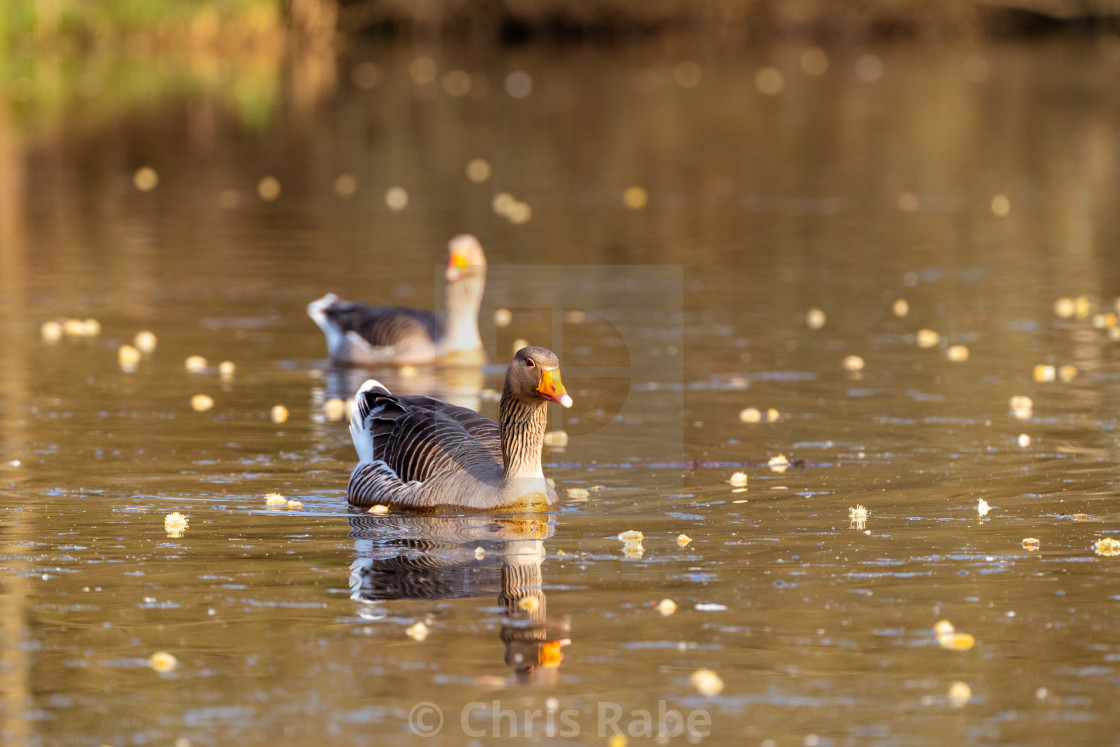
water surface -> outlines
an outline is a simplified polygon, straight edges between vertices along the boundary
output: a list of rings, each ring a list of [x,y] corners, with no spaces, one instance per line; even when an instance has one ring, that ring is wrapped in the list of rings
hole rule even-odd
[[[49,109],[40,81],[0,106],[5,184],[0,210],[0,560],[5,742],[16,744],[411,744],[443,718],[433,745],[529,736],[546,743],[605,744],[617,728],[634,740],[696,714],[694,741],[716,744],[1112,743],[1119,718],[1118,558],[1095,555],[1094,542],[1118,533],[1116,424],[1120,382],[1113,299],[1120,293],[1117,60],[1109,47],[1081,40],[957,49],[907,46],[828,50],[824,72],[797,46],[739,52],[625,47],[602,50],[377,49],[353,53],[319,76],[294,66],[253,118],[211,89],[169,88],[163,96]],[[557,350],[575,407],[553,417],[569,443],[545,449],[546,470],[566,500],[555,513],[529,517],[369,517],[346,512],[344,487],[355,457],[344,425],[323,408],[374,374],[394,391],[435,393],[494,415],[503,367],[519,338]],[[328,290],[353,299],[437,307],[445,241],[464,230],[480,236],[492,266],[481,326],[492,364],[480,370],[355,372],[332,369],[304,305]],[[39,325],[68,317],[99,319],[100,336],[44,343]],[[143,328],[157,333],[158,349],[127,374],[115,351]],[[932,628],[944,618],[976,641],[967,651],[944,648]],[[501,191],[531,206],[528,222],[513,222],[491,208]],[[700,668],[716,672],[723,690],[704,696],[689,679]],[[158,187],[140,192],[132,180],[142,165],[157,170]],[[1037,365],[1067,366],[1068,381],[1036,381]],[[465,165],[480,157],[492,167],[487,182],[468,180]],[[148,657],[163,650],[177,657],[173,671],[155,672]],[[629,529],[645,534],[640,557],[616,538]],[[171,511],[190,519],[180,538],[163,531]],[[1029,395],[1034,410],[1016,418],[1008,401]],[[282,187],[271,202],[257,195],[267,175]],[[391,187],[407,190],[404,209],[386,206]],[[186,373],[187,355],[206,356],[206,371]],[[941,335],[930,349],[916,344],[922,328]],[[192,411],[194,394],[213,397],[212,410]],[[514,311],[508,328],[493,323],[497,308]],[[274,491],[302,506],[266,506]],[[812,308],[827,314],[820,329],[805,323]],[[760,408],[762,423],[740,421],[746,407]],[[857,504],[870,513],[863,526],[848,519]],[[1072,316],[1054,313],[1059,298],[1071,299]]]

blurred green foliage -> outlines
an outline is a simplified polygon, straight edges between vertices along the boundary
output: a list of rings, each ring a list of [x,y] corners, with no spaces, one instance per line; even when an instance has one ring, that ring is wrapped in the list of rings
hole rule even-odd
[[[89,45],[111,42],[141,34],[153,39],[187,35],[210,34],[215,27],[276,25],[281,15],[281,0],[5,0],[0,5],[0,45],[9,48],[33,44],[62,42]]]

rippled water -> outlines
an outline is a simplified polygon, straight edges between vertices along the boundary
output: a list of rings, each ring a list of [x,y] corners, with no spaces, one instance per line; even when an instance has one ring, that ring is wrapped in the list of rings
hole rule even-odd
[[[1098,557],[1094,542],[1118,535],[1116,434],[1120,376],[1113,301],[1120,292],[1117,61],[1111,48],[1081,40],[958,50],[907,46],[829,51],[827,71],[814,76],[799,46],[739,53],[692,50],[438,50],[436,83],[416,84],[415,52],[377,49],[346,60],[309,96],[297,69],[264,123],[246,123],[206,94],[178,93],[113,112],[112,125],[76,106],[48,128],[12,98],[0,112],[5,182],[0,219],[0,605],[4,738],[10,744],[409,744],[428,729],[436,745],[514,737],[591,745],[665,731],[673,741],[730,744],[1112,743],[1120,714],[1119,557]],[[492,265],[481,327],[493,364],[479,371],[376,371],[393,391],[438,393],[494,416],[503,367],[518,337],[556,349],[576,407],[554,415],[569,444],[545,449],[546,470],[561,490],[584,488],[548,516],[428,517],[348,515],[344,488],[354,457],[345,428],[323,409],[370,374],[328,368],[322,336],[302,309],[322,293],[430,307],[439,303],[438,269],[448,237],[466,230],[480,236]],[[99,319],[100,336],[44,343],[40,324],[71,317]],[[119,369],[116,349],[143,328],[156,332],[159,347],[130,374]],[[527,224],[495,215],[490,202],[502,190],[532,207]],[[456,97],[444,76],[451,69],[474,74],[469,95]],[[933,633],[942,618],[976,641],[970,649]],[[491,179],[472,184],[464,168],[473,157],[489,161]],[[135,169],[149,165],[160,179],[151,193],[133,187]],[[508,95],[507,74],[528,72],[530,95]],[[1067,381],[1036,381],[1037,365],[1066,366]],[[280,197],[264,202],[256,193],[263,176],[279,180]],[[407,207],[393,212],[383,198],[394,185],[408,191]],[[163,530],[171,511],[190,520],[180,538]],[[723,689],[705,696],[699,669],[714,670]],[[645,534],[640,553],[616,538],[627,529]],[[1034,410],[1016,418],[1009,401],[1029,395]],[[627,208],[626,188],[641,187],[648,203]],[[159,673],[150,657],[168,651],[177,665]],[[206,371],[186,373],[187,355],[206,356]],[[336,194],[338,175],[354,177],[354,195]],[[916,344],[922,328],[942,335],[930,349]],[[496,308],[514,311],[508,328],[493,324]],[[192,411],[194,394],[211,396],[213,409]],[[763,423],[741,422],[746,407],[759,408]],[[814,307],[827,315],[817,330],[805,321]],[[866,525],[848,519],[857,504],[868,509]],[[268,492],[302,504],[266,506]],[[967,361],[949,360],[952,345],[967,346]],[[1057,299],[1071,299],[1071,316],[1055,314]]]

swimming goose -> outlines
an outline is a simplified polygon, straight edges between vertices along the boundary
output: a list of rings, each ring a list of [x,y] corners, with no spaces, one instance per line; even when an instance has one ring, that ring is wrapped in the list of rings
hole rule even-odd
[[[562,386],[557,356],[547,349],[529,346],[518,351],[507,370],[496,422],[474,411],[425,396],[395,396],[374,379],[364,383],[354,398],[350,430],[359,459],[348,484],[348,500],[353,506],[368,507],[380,504],[396,508],[425,512],[448,510],[546,509],[558,501],[555,489],[543,478],[541,452],[546,425],[548,401],[570,407],[573,401]]]
[[[435,361],[470,364],[482,362],[482,345],[478,330],[477,319],[485,284],[486,260],[481,245],[474,236],[462,234],[449,241],[449,261],[445,272],[447,295],[447,316],[430,311],[401,307],[371,307],[345,301],[330,293],[308,305],[307,312],[325,333],[331,362],[343,366],[394,366],[431,363]]]

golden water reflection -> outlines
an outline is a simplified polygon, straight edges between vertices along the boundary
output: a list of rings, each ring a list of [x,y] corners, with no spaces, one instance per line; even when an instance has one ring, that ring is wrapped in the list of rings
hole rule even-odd
[[[433,600],[495,596],[500,610],[499,636],[505,647],[504,661],[519,681],[541,684],[555,683],[563,657],[562,648],[571,643],[569,620],[549,618],[541,566],[547,557],[546,542],[555,529],[549,517],[496,518],[492,517],[374,516],[354,513],[349,517],[350,537],[355,540],[356,557],[350,567],[351,598],[369,605],[358,613],[366,620],[388,614],[387,602],[404,599]]]

